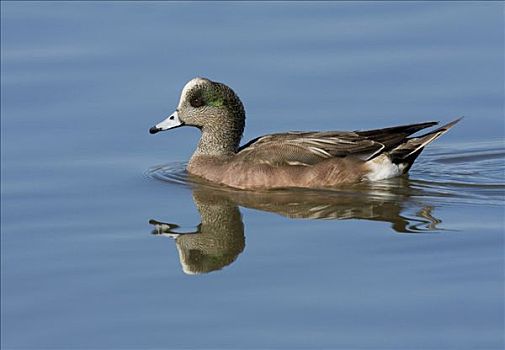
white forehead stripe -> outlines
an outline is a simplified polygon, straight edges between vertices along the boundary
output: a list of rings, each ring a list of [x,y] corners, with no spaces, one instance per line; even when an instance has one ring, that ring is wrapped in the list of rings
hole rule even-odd
[[[178,108],[179,107],[181,107],[181,105],[188,91],[190,91],[192,88],[205,82],[209,80],[202,78],[198,77],[189,81],[184,87],[181,93],[179,104]]]

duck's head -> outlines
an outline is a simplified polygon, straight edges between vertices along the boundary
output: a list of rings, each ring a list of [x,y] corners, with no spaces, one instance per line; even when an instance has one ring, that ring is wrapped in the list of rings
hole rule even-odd
[[[152,127],[149,131],[152,134],[162,131],[186,125],[196,127],[200,129],[204,132],[208,131],[215,133],[220,131],[229,133],[232,132],[241,136],[245,125],[245,114],[243,106],[240,100],[233,90],[224,84],[212,81],[205,78],[194,78],[185,85],[182,91],[177,109],[163,121]]]

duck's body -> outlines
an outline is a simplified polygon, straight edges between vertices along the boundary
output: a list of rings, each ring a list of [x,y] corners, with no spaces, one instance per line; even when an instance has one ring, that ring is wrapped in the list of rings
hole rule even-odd
[[[332,187],[347,183],[355,183],[361,181],[361,174],[367,171],[360,163],[344,158],[332,158],[310,166],[296,165],[278,165],[244,162],[239,156],[235,159],[226,159],[202,156],[194,158],[187,168],[188,172],[193,175],[198,176],[212,182],[222,184],[230,187],[242,189],[269,189],[294,187],[311,188],[317,188]]]
[[[234,92],[223,84],[200,78],[194,78],[184,87],[178,108],[171,116],[151,129],[151,133],[184,125],[192,125],[201,129],[202,136],[196,150],[188,164],[187,170],[191,174],[215,183],[241,189],[270,189],[292,187],[315,188],[332,187],[364,181],[374,181],[401,175],[407,172],[424,147],[450,129],[459,119],[431,132],[418,137],[408,138],[411,134],[428,127],[434,126],[438,122],[431,122],[365,131],[343,132],[339,131],[319,132],[291,132],[267,135],[255,139],[240,147],[239,146],[245,123],[245,114],[242,104]]]

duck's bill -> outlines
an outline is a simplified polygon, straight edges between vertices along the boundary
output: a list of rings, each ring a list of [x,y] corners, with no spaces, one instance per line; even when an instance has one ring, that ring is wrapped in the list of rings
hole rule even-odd
[[[179,118],[178,113],[176,110],[175,112],[171,114],[171,115],[161,122],[154,126],[150,128],[149,133],[154,134],[158,132],[167,130],[175,128],[184,125],[184,124]]]

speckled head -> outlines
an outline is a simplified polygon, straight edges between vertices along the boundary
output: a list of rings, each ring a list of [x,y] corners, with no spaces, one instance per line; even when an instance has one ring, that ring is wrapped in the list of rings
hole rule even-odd
[[[189,81],[182,90],[178,106],[175,112],[163,121],[150,129],[151,134],[162,131],[185,125],[197,127],[203,131],[220,129],[235,133],[242,134],[245,124],[245,114],[243,106],[238,96],[234,93],[232,89],[222,83],[214,82],[208,79],[198,77]]]
[[[231,88],[221,83],[215,82],[205,78],[194,78],[183,87],[177,110],[164,120],[150,129],[151,134],[185,125],[200,128],[202,134],[196,150],[189,164],[200,156],[217,156],[224,157],[233,155],[237,152],[245,125],[245,112],[241,101]]]

